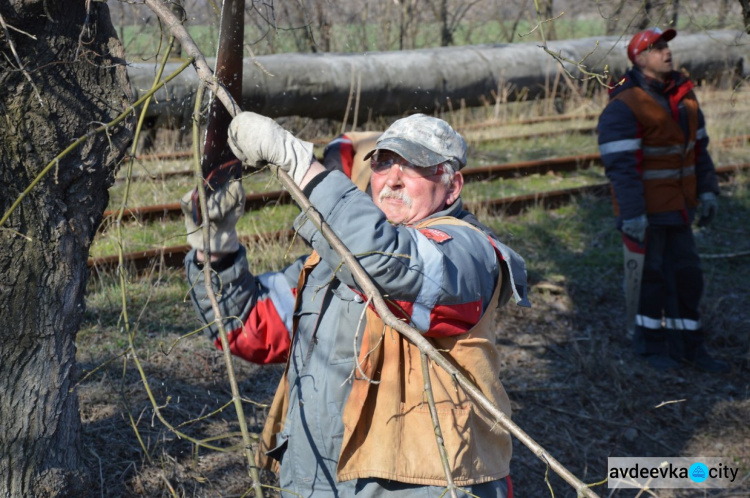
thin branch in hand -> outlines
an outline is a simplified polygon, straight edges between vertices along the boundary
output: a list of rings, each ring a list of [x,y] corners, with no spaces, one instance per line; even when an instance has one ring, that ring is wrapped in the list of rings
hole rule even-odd
[[[261,496],[259,475],[252,450],[252,446],[237,381],[235,376],[230,345],[227,332],[223,323],[223,317],[213,285],[211,261],[210,240],[210,227],[209,212],[207,204],[208,197],[205,190],[199,156],[199,126],[201,103],[204,92],[204,86],[202,83],[198,89],[193,116],[193,144],[194,152],[193,161],[195,172],[195,179],[198,190],[203,224],[203,243],[206,248],[204,262],[203,275],[206,292],[212,306],[221,344],[236,413],[241,432],[244,445],[244,454],[246,458],[250,477],[257,496]]]
[[[380,381],[375,380],[366,375],[361,366],[361,363],[359,359],[359,352],[357,345],[360,330],[362,330],[362,325],[366,316],[366,312],[372,301],[371,297],[366,302],[358,321],[357,327],[353,339],[353,346],[355,365],[351,373],[347,378],[342,385],[354,378],[357,380],[365,380],[369,383],[374,384],[379,384]],[[379,348],[384,336],[383,333],[377,343],[365,354],[364,359],[367,359],[373,352]],[[362,376],[360,377],[356,377],[355,370]]]
[[[457,498],[456,486],[452,478],[452,474],[448,458],[440,425],[429,372],[429,359],[425,353],[420,354],[424,385],[424,389],[427,399],[439,453],[443,468],[446,478],[447,486],[452,498]]]

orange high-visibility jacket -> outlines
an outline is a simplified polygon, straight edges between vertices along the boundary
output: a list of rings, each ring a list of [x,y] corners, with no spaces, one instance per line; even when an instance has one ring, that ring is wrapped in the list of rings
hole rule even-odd
[[[635,116],[642,130],[641,144],[642,162],[641,178],[643,180],[647,214],[681,210],[697,207],[697,194],[695,168],[695,153],[696,133],[698,126],[698,105],[692,90],[688,89],[686,94],[681,100],[687,111],[689,132],[687,137],[679,124],[669,113],[641,88],[635,87],[624,90],[616,95],[612,100],[620,100],[628,106]],[[619,213],[616,199],[614,200],[615,212]]]

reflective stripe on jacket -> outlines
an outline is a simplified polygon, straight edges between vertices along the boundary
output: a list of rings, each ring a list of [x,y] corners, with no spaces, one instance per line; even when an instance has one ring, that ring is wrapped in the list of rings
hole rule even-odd
[[[620,92],[612,99],[624,102],[633,113],[642,131],[642,138],[609,143],[601,146],[602,154],[610,153],[616,147],[640,147],[642,155],[642,168],[640,172],[644,187],[647,214],[687,209],[697,207],[697,199],[695,165],[695,144],[698,125],[698,105],[691,89],[693,85],[686,85],[684,96],[680,95],[676,100],[684,105],[688,116],[688,136],[686,137],[678,122],[669,113],[641,88],[635,87]],[[619,214],[619,208],[615,197],[614,202],[615,212]]]

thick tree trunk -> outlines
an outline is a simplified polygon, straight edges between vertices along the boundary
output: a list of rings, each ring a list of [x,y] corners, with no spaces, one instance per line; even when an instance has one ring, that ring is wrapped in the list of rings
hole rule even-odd
[[[83,314],[89,248],[108,201],[107,188],[111,185],[116,164],[132,134],[132,125],[111,130],[110,137],[94,136],[59,162],[56,168],[36,186],[0,228],[0,422],[0,497],[55,496],[86,496],[86,471],[82,467],[79,444],[81,426],[75,389],[75,339]],[[0,2],[0,14],[8,28],[0,32],[0,117],[0,214],[4,214],[44,167],[76,138],[113,119],[125,109],[130,95],[121,46],[112,27],[106,3],[91,2],[87,14],[84,0],[57,2],[34,0],[13,0]]]

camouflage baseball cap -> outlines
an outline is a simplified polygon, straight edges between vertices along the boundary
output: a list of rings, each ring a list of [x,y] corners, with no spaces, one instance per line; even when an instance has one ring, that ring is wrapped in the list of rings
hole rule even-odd
[[[364,159],[369,159],[376,151],[382,149],[394,152],[415,165],[427,167],[451,161],[458,170],[466,165],[466,155],[467,145],[462,136],[458,133],[444,120],[422,114],[415,114],[395,121],[380,137],[376,143],[376,148],[366,155]]]

